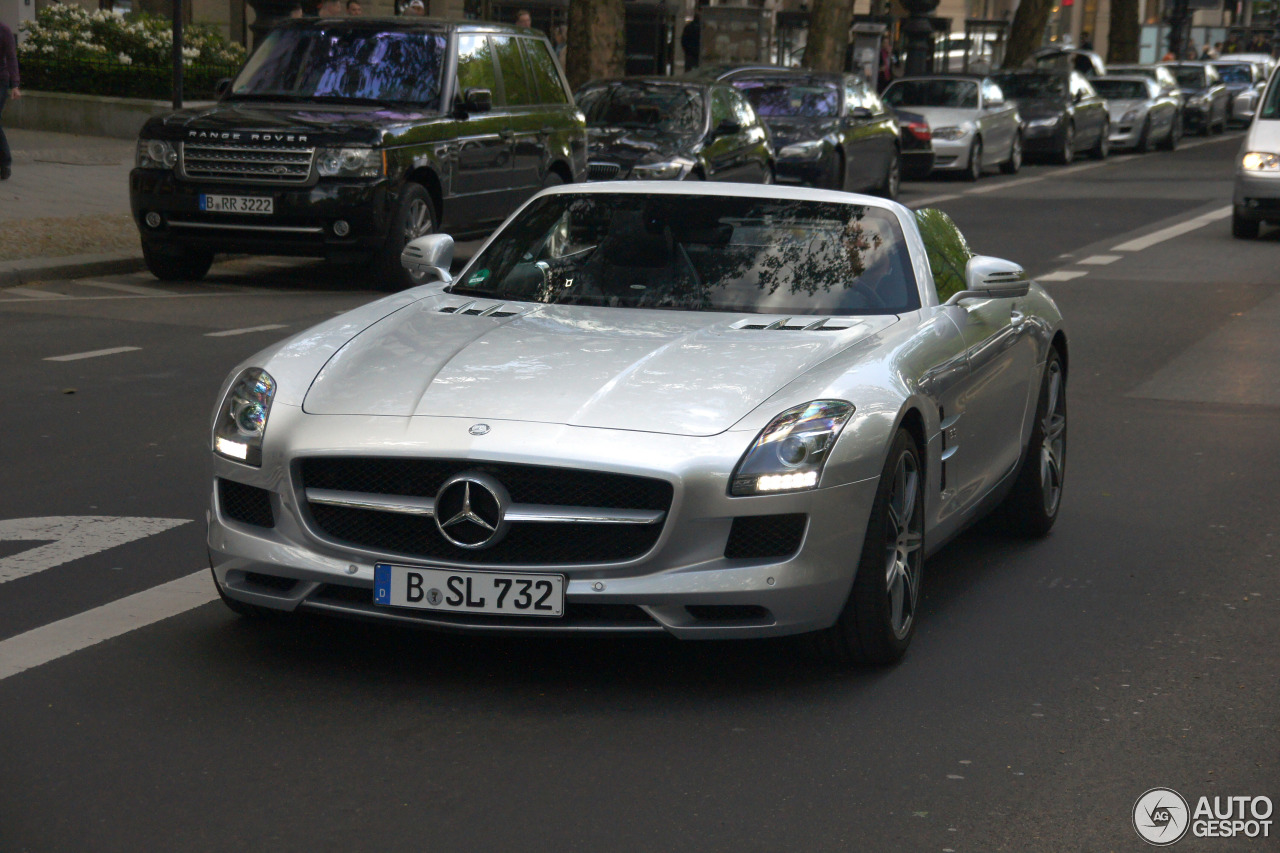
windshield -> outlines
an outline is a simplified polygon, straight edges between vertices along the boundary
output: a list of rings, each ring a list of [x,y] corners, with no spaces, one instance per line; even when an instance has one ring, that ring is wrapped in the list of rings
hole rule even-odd
[[[1202,89],[1207,87],[1205,71],[1201,68],[1195,67],[1174,67],[1170,69],[1174,75],[1180,87],[1191,89]]]
[[[975,82],[967,80],[937,79],[919,79],[894,82],[885,92],[884,101],[894,106],[914,106],[976,109],[978,102],[978,87]]]
[[[453,294],[544,303],[675,310],[807,315],[820,314],[884,314],[912,310],[920,305],[909,255],[897,219],[885,209],[855,204],[712,196],[627,193],[561,193],[537,199],[512,221],[471,265],[469,274],[448,289]]]
[[[309,28],[286,28],[272,31],[250,58],[232,85],[232,97],[252,97],[264,99],[409,103],[438,107],[447,37],[442,33],[390,31],[362,28],[317,26]]]
[[[1092,83],[1094,88],[1099,95],[1107,99],[1128,100],[1144,100],[1150,97],[1150,93],[1146,83],[1137,81],[1114,80],[1104,79],[1094,79]]]
[[[699,88],[677,85],[636,83],[632,84],[613,84],[579,92],[576,98],[577,105],[585,113],[588,126],[597,127],[605,126],[631,128],[642,128],[673,133],[700,133],[703,127],[704,107],[703,91]]]
[[[1253,81],[1253,76],[1249,65],[1236,63],[1238,64],[1221,64],[1215,66],[1223,82],[1227,84],[1238,84],[1251,85]]]
[[[993,77],[1007,98],[1042,99],[1055,98],[1059,99],[1065,96],[1066,87],[1064,78],[1058,75],[1048,74],[1001,74]]]
[[[796,84],[778,80],[735,80],[734,84],[747,98],[761,117],[834,117],[839,115],[840,99],[839,87],[835,83],[807,80]]]
[[[1280,75],[1273,75],[1272,82],[1270,83],[1266,92],[1266,99],[1258,114],[1259,118],[1272,120],[1280,118]]]

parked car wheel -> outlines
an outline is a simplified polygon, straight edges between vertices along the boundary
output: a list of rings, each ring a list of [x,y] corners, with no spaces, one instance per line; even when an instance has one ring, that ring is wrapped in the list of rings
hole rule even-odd
[[[1259,236],[1261,223],[1257,220],[1248,219],[1240,216],[1239,214],[1233,211],[1232,222],[1232,236],[1239,239],[1254,239]]]
[[[1110,127],[1108,122],[1103,124],[1099,138],[1090,153],[1094,159],[1103,160],[1108,157],[1110,150],[1110,144],[1109,139]]]
[[[1015,133],[1013,140],[1010,147],[1010,151],[1008,159],[1001,164],[1001,171],[1005,174],[1016,174],[1020,170],[1023,158],[1022,147],[1022,138],[1020,133]]]
[[[836,664],[889,665],[903,658],[914,632],[923,571],[923,487],[924,473],[916,443],[908,431],[900,428],[891,446],[880,479],[849,598],[835,625],[812,636],[816,650],[826,659]]]
[[[435,232],[436,217],[431,198],[424,187],[415,183],[407,183],[402,190],[396,211],[391,220],[391,226],[377,262],[379,280],[386,290],[398,290],[414,286],[420,282],[401,265],[401,253],[409,241]]]
[[[1160,146],[1163,150],[1170,151],[1175,151],[1182,135],[1182,125],[1180,116],[1176,116],[1173,121],[1167,136]]]
[[[965,179],[971,182],[976,182],[981,178],[983,170],[982,162],[983,154],[983,146],[981,138],[979,137],[974,140],[971,146],[968,166],[964,175]]]
[[[831,163],[829,169],[827,186],[832,189],[839,190],[846,190],[846,170],[844,156],[839,150],[835,150],[832,156]]]
[[[143,243],[142,247],[145,264],[150,272],[161,281],[198,281],[204,278],[213,262],[213,252],[206,250],[172,247],[165,252]]]
[[[1075,150],[1075,130],[1074,125],[1069,123],[1064,131],[1061,150],[1058,153],[1056,158],[1059,163],[1064,165],[1069,164],[1074,160]]]
[[[1059,352],[1051,348],[1046,363],[1033,427],[1015,485],[1000,509],[1011,532],[1021,536],[1038,537],[1046,535],[1055,523],[1059,511],[1064,479],[1067,444],[1067,419],[1066,374]]]
[[[767,164],[764,169],[761,181],[762,184],[769,185],[773,184],[775,180],[775,174],[773,166],[771,164]]]
[[[1151,121],[1149,115],[1144,122],[1143,128],[1136,146],[1136,150],[1140,153],[1148,153],[1152,150],[1151,127]]]
[[[901,178],[901,165],[900,156],[896,148],[892,153],[889,165],[884,178],[876,190],[876,194],[895,201],[899,193]]]

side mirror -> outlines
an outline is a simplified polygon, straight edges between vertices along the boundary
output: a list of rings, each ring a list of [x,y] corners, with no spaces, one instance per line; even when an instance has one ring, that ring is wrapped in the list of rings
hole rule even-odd
[[[492,110],[492,94],[491,90],[480,88],[468,88],[464,94],[464,108],[469,113],[480,113],[487,112]]]
[[[965,276],[965,290],[953,294],[945,304],[950,305],[958,304],[963,299],[979,298],[983,299],[1006,298],[1014,298],[1026,295],[1029,291],[1030,284],[1022,267],[1010,261],[992,257],[979,255],[971,258],[966,265]]]
[[[1084,98],[1084,93],[1080,90],[1076,90],[1073,96],[1073,103],[1080,103]]]
[[[848,117],[852,119],[863,121],[871,119],[874,115],[872,111],[865,107],[854,107],[848,112]]]
[[[713,135],[718,137],[721,136],[737,134],[742,130],[742,126],[737,120],[730,118],[725,118],[716,127]]]
[[[233,81],[232,78],[220,78],[215,85],[215,97],[220,100],[230,92]]]
[[[986,103],[986,107],[989,109],[1003,108],[1005,105],[1005,101],[1001,99],[989,99]]]
[[[401,253],[401,264],[421,284],[433,279],[446,284],[452,283],[453,279],[449,270],[452,262],[454,247],[453,237],[446,234],[432,234],[416,238],[407,244]]]

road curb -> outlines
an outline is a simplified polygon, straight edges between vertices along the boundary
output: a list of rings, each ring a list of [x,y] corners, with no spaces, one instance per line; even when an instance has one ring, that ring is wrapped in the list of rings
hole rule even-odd
[[[131,273],[145,269],[145,261],[137,251],[122,251],[110,253],[72,255],[58,258],[42,258],[0,262],[0,287],[17,286],[33,282],[72,278],[95,275],[111,275]]]

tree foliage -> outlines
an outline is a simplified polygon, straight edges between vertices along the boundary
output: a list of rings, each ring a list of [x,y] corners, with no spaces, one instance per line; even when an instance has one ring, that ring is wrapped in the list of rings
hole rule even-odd
[[[622,0],[570,0],[568,15],[568,41],[566,51],[566,74],[571,86],[576,89],[589,80],[622,76],[625,71],[625,13]]]

